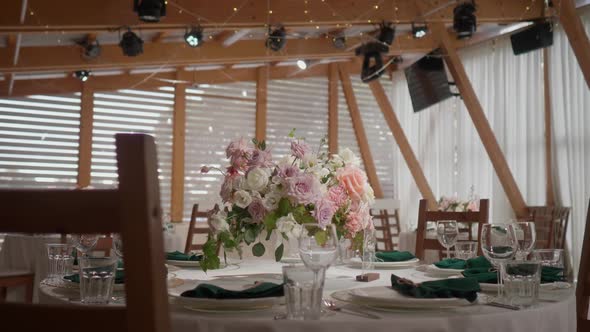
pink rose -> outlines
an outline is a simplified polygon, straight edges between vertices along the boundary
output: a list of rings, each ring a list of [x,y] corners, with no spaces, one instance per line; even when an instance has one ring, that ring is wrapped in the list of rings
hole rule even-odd
[[[261,222],[264,218],[267,212],[263,204],[261,199],[255,199],[248,207],[248,211],[250,214],[254,222]]]
[[[345,228],[353,238],[359,231],[366,229],[373,229],[374,227],[372,217],[369,212],[369,206],[366,204],[359,204],[356,208],[349,211],[345,225]]]
[[[325,227],[331,223],[334,214],[336,209],[333,203],[328,199],[323,198],[319,200],[315,205],[314,216],[317,221],[320,225]]]
[[[346,190],[351,197],[357,200],[359,200],[364,192],[365,186],[367,179],[366,175],[359,167],[348,165],[343,168],[339,169],[336,177],[339,182]]]
[[[287,180],[287,194],[291,200],[296,202],[298,204],[311,204],[316,202],[319,198],[320,194],[320,190],[321,184],[317,178],[310,174],[302,174],[295,177],[289,178]]]
[[[473,200],[472,202],[471,200],[467,206],[466,211],[479,211],[479,205],[477,201]]]
[[[311,149],[308,144],[303,141],[292,141],[291,144],[291,151],[293,156],[300,159],[304,159],[302,158],[311,151]]]
[[[279,177],[284,178],[288,178],[296,176],[300,173],[300,171],[298,167],[291,165],[282,165],[278,167],[278,173]]]
[[[225,176],[224,181],[221,187],[220,194],[223,202],[225,203],[231,200],[234,191],[240,186],[240,182],[243,181],[243,177],[236,173],[232,173]]]
[[[253,167],[271,167],[272,165],[272,155],[270,151],[271,150],[264,150],[254,149],[251,154],[251,158],[248,162],[248,166]]]
[[[336,207],[339,208],[345,205],[348,199],[348,196],[346,192],[346,189],[340,185],[336,185],[336,186],[331,187],[328,191],[327,195],[329,200],[331,200]]]

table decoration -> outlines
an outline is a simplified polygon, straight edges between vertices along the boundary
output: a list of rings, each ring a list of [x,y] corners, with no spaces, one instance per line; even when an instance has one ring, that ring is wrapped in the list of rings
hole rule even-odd
[[[302,229],[302,224],[315,223],[325,226],[332,224],[336,226],[337,236],[352,239],[352,246],[361,247],[363,239],[363,229],[374,229],[369,210],[374,200],[373,190],[368,183],[366,174],[360,167],[360,161],[350,149],[342,149],[339,154],[330,156],[325,146],[326,140],[322,139],[316,152],[301,138],[295,138],[295,129],[289,135],[291,139],[291,154],[277,161],[273,160],[271,148],[266,146],[266,142],[253,139],[251,144],[243,138],[230,143],[225,151],[230,165],[224,169],[204,166],[200,169],[202,173],[217,171],[225,175],[220,194],[225,208],[210,211],[209,223],[212,230],[203,249],[204,255],[201,265],[205,270],[219,268],[220,260],[216,253],[217,242],[222,242],[224,251],[237,250],[241,256],[242,245],[252,245],[252,254],[257,257],[264,255],[266,248],[259,238],[264,237],[269,240],[274,232],[278,233],[279,242],[274,251],[275,260],[281,261],[285,247],[284,242],[298,237]]]

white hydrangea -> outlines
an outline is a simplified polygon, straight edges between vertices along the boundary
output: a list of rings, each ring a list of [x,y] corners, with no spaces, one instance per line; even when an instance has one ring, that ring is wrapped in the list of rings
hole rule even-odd
[[[281,197],[280,193],[279,193],[275,191],[270,191],[272,192],[267,193],[263,199],[262,198],[262,203],[266,210],[271,211],[272,211],[278,208],[279,200],[280,202]]]
[[[258,167],[249,171],[246,177],[246,182],[248,189],[255,191],[263,191],[268,184],[270,175],[267,170],[263,168]]]
[[[298,238],[300,235],[303,227],[299,224],[297,222],[291,213],[286,216],[282,217],[277,220],[276,225],[278,231],[284,234],[289,238]]]
[[[239,190],[234,193],[233,198],[234,204],[241,208],[245,208],[249,206],[252,202],[252,198],[250,194],[245,190]]]

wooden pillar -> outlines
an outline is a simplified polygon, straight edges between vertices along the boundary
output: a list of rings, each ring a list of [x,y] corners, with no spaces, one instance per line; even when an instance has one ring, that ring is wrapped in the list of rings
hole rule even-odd
[[[588,87],[590,88],[590,42],[586,33],[585,28],[576,10],[576,4],[574,0],[559,0],[559,19],[566,34],[582,71]]]
[[[266,139],[267,115],[267,92],[268,86],[269,66],[262,66],[257,69],[256,76],[256,83],[257,81],[256,90],[256,129],[255,136],[258,141],[262,141]]]
[[[370,185],[372,186],[376,198],[384,198],[383,192],[378,179],[373,159],[367,139],[360,113],[347,68],[340,64],[339,63],[338,67],[343,90],[347,103],[353,126],[363,161]]]
[[[173,124],[172,166],[171,201],[171,209],[170,213],[172,222],[182,222],[184,205],[184,178],[185,156],[185,140],[186,118],[186,84],[180,83],[175,85]],[[180,75],[179,71],[176,76]]]
[[[389,100],[379,80],[374,80],[369,83],[370,88],[397,143],[401,153],[404,158],[417,186],[421,193],[423,198],[428,201],[428,208],[431,210],[437,210],[437,201],[430,187],[419,163],[413,151],[405,134]]]
[[[93,90],[89,82],[82,83],[80,116],[79,135],[78,175],[77,178],[77,186],[80,188],[84,188],[90,185],[91,181],[91,169],[92,147],[93,117],[93,100],[94,102]]]
[[[330,155],[338,153],[338,69],[336,63],[329,64],[328,79],[328,150]]]
[[[444,59],[453,77],[476,129],[480,137],[500,181],[511,205],[517,217],[524,217],[528,216],[528,209],[509,167],[507,162],[481,106],[469,79],[458,55],[450,36],[442,23],[433,24],[433,31],[438,37],[442,48],[445,54]]]
[[[549,68],[549,53],[548,48],[544,48],[543,51],[544,96],[545,143],[546,188],[546,206],[554,206],[555,202],[553,182],[552,165],[552,138],[551,131],[552,133],[551,116],[551,102]]]

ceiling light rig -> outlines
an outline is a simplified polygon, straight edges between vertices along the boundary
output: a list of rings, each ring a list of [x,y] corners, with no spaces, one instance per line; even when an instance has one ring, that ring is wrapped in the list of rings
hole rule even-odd
[[[136,34],[129,29],[124,33],[119,44],[122,50],[124,55],[127,56],[133,57],[143,53],[143,40]]]
[[[395,28],[391,22],[382,22],[380,25],[380,31],[378,36],[378,40],[382,43],[386,43],[389,47],[393,42],[395,38]]]
[[[454,14],[453,27],[457,35],[457,39],[466,39],[471,37],[476,30],[477,24],[476,16],[475,15],[476,9],[475,0],[469,0],[471,1],[461,3],[455,7],[453,12]]]
[[[266,47],[276,52],[282,50],[286,43],[286,32],[285,27],[281,26],[274,29],[269,28],[268,36],[266,42]]]
[[[76,43],[82,47],[82,58],[88,60],[94,59],[100,56],[101,52],[101,48],[99,43],[98,40],[89,40],[88,38],[84,40]]]
[[[91,74],[91,71],[87,70],[79,70],[74,73],[74,76],[83,82],[86,82]]]
[[[138,16],[141,21],[146,22],[152,23],[159,22],[161,17],[166,16],[166,10],[167,0],[134,0],[133,5],[134,11],[138,13]]]
[[[298,60],[297,61],[296,63],[299,69],[303,70],[307,69],[310,65],[310,61],[308,60],[300,60],[302,59]]]
[[[332,42],[335,48],[340,49],[345,49],[346,47],[346,38],[343,32],[339,33],[339,34],[332,37]]]
[[[203,41],[203,29],[199,26],[195,27],[194,25],[189,32],[188,30],[184,35],[184,39],[187,44],[191,47],[198,47],[202,45]]]
[[[395,38],[395,28],[391,22],[383,22],[380,26],[379,34],[376,41],[362,45],[355,50],[355,54],[358,56],[363,55],[363,61],[361,73],[361,80],[366,83],[379,78],[383,73],[385,69],[383,61],[383,54],[389,53],[389,49]]]
[[[418,25],[413,22],[412,23],[412,34],[415,39],[419,39],[425,37],[428,31],[426,24],[422,25]]]

